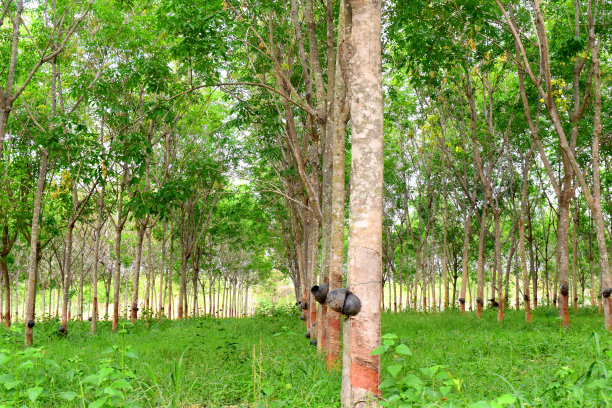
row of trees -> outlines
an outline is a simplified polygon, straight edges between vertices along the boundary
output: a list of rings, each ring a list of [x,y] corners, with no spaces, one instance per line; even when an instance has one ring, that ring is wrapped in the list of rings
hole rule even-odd
[[[170,15],[160,6],[151,8],[148,3],[122,4],[114,2],[51,2],[25,8],[22,1],[2,2],[3,63],[8,67],[2,92],[3,113],[0,152],[2,178],[0,204],[2,249],[0,255],[4,302],[3,319],[8,327],[11,322],[11,292],[16,303],[21,270],[26,268],[25,287],[26,345],[32,342],[36,306],[45,313],[45,291],[56,288],[61,319],[60,332],[67,333],[72,295],[78,291],[78,317],[83,318],[83,286],[90,286],[92,331],[97,331],[99,281],[106,292],[106,316],[112,287],[113,330],[117,330],[122,287],[130,298],[131,319],[137,319],[140,306],[151,313],[151,293],[158,284],[157,314],[175,303],[177,316],[182,318],[190,307],[196,314],[198,297],[192,294],[193,304],[188,306],[188,278],[193,294],[206,287],[210,312],[235,314],[247,304],[248,288],[272,268],[268,245],[275,240],[266,227],[268,217],[246,187],[233,182],[232,164],[238,160],[238,151],[230,142],[236,136],[226,124],[229,108],[226,98],[216,87],[193,87],[195,69],[190,62],[182,63],[182,55],[191,51],[178,38],[165,34],[180,22],[162,21]],[[174,279],[178,285],[178,295],[171,292]],[[213,300],[222,290],[227,300]],[[221,304],[234,304],[221,312]],[[208,277],[198,276],[204,267]],[[239,289],[243,293],[241,302],[237,302]]]
[[[609,250],[611,189],[609,114],[609,4],[595,0],[569,2],[392,1],[381,12],[380,1],[209,1],[199,5],[179,0],[159,2],[44,3],[25,8],[20,0],[2,0],[2,74],[0,132],[2,247],[0,265],[6,294],[17,284],[19,267],[27,267],[27,320],[34,320],[37,289],[52,281],[62,290],[62,328],[66,331],[71,288],[80,288],[74,273],[78,268],[92,291],[92,330],[98,314],[96,281],[112,282],[113,328],[118,324],[121,291],[131,296],[131,319],[138,318],[139,306],[149,310],[152,287],[169,288],[178,283],[177,317],[187,316],[188,292],[210,294],[215,282],[202,285],[203,277],[240,282],[246,288],[274,267],[292,277],[298,301],[307,306],[307,327],[332,368],[339,364],[343,340],[343,404],[353,406],[377,391],[380,360],[368,353],[379,344],[382,286],[388,282],[397,309],[474,308],[479,316],[488,299],[498,307],[498,319],[512,302],[525,306],[527,319],[540,298],[558,305],[564,326],[569,324],[569,304],[588,288],[592,305],[599,304],[611,329]],[[362,312],[341,324],[341,315],[311,299],[310,287],[326,281],[332,290],[345,286],[362,300]],[[172,293],[160,288],[155,312],[160,313]],[[382,112],[382,67],[386,98]],[[25,342],[33,341],[30,326]]]
[[[351,229],[348,283],[364,304],[363,312],[345,326],[345,357],[354,362],[344,365],[348,380],[342,390],[346,400],[356,402],[377,390],[380,360],[368,354],[379,342],[380,318],[383,124],[380,3],[359,1],[338,5],[329,0],[325,7],[326,31],[320,31],[320,8],[312,1],[292,2],[290,14],[277,2],[266,2],[250,9],[244,2],[213,1],[198,5],[187,2],[55,2],[24,5],[22,0],[3,0],[1,21],[3,72],[0,158],[2,177],[2,257],[6,323],[10,325],[11,287],[19,285],[18,268],[27,267],[26,346],[32,343],[37,308],[45,297],[38,291],[53,282],[61,293],[61,333],[67,334],[72,290],[79,290],[81,311],[84,281],[90,279],[92,332],[97,330],[99,280],[112,300],[113,331],[119,324],[121,294],[131,297],[131,319],[137,319],[140,305],[150,312],[153,287],[159,284],[158,312],[172,304],[172,282],[178,279],[177,318],[187,317],[188,277],[196,293],[201,269],[222,281],[238,273],[248,289],[251,271],[266,271],[275,266],[294,276],[300,299],[307,302],[308,288],[318,280],[320,228],[324,228],[321,254],[335,268],[329,274],[332,287],[341,287],[344,238],[345,176],[337,177],[332,190],[332,168],[344,172],[346,123],[351,112],[353,147]],[[329,359],[331,366],[340,361],[340,315],[331,313]],[[254,188],[239,187],[246,177],[254,179]],[[312,306],[309,322],[314,335],[316,314]],[[27,251],[27,260],[14,256]],[[154,247],[161,248],[161,256],[155,256]],[[321,64],[319,52],[327,55]]]
[[[537,2],[502,3],[463,2],[458,9],[454,4],[430,3],[426,9],[398,2],[391,11],[390,60],[396,69],[391,76],[389,120],[401,126],[389,149],[398,181],[392,184],[388,209],[401,224],[391,222],[389,246],[396,249],[409,236],[416,253],[416,271],[423,274],[421,283],[433,279],[422,264],[422,253],[431,260],[432,252],[426,250],[429,239],[442,238],[438,257],[445,291],[444,304],[448,304],[448,269],[456,283],[458,259],[462,259],[459,305],[463,309],[471,278],[469,270],[472,231],[480,225],[476,263],[476,290],[477,314],[484,305],[484,267],[491,219],[493,226],[492,286],[496,292],[490,301],[499,300],[498,319],[503,319],[503,305],[508,303],[509,272],[516,253],[522,282],[514,284],[517,299],[522,297],[529,321],[533,299],[537,302],[539,279],[543,274],[546,298],[558,304],[564,325],[569,325],[569,306],[573,291],[574,306],[578,300],[578,285],[591,287],[591,304],[596,304],[595,292],[599,293],[607,327],[611,329],[609,304],[610,272],[606,224],[610,227],[610,206],[602,204],[602,197],[609,196],[609,155],[598,151],[609,153],[609,137],[602,133],[606,101],[602,96],[600,51],[609,46],[609,5],[597,2],[576,2],[557,8]],[[422,117],[417,126],[409,118]],[[570,252],[570,225],[572,225],[572,248]],[[564,17],[574,15],[570,25]],[[463,244],[457,242],[463,229]],[[464,228],[452,228],[459,221]],[[422,307],[426,308],[425,288]],[[424,18],[417,26],[417,15]]]
[[[393,2],[385,7],[386,90],[385,189],[382,251],[384,280],[372,274],[365,282],[380,285],[388,281],[400,306],[429,311],[441,289],[443,308],[458,306],[464,312],[469,299],[479,317],[487,300],[497,309],[499,321],[510,304],[525,306],[527,321],[539,298],[558,305],[563,325],[570,326],[569,304],[578,305],[578,287],[590,290],[590,305],[599,305],[607,328],[611,329],[609,252],[610,216],[609,142],[606,128],[608,99],[602,76],[607,72],[609,41],[609,4],[593,1],[565,3],[515,2]],[[303,289],[302,302],[308,304],[307,326],[332,365],[338,355],[340,321],[325,305],[314,308],[307,289],[314,284],[329,280],[330,290],[345,283],[352,291],[352,236],[345,256],[345,192],[356,197],[355,162],[366,161],[374,170],[374,162],[355,154],[354,120],[346,109],[353,103],[345,80],[353,74],[346,65],[353,51],[343,36],[353,20],[350,12],[343,14],[345,4],[314,5],[291,3],[290,14],[271,4],[262,16],[261,10],[228,6],[235,20],[252,21],[244,37],[253,40],[248,83],[265,87],[257,94],[254,90],[244,108],[251,136],[259,136],[270,147],[258,164],[268,170],[255,173],[266,184],[271,171],[276,175],[277,191],[284,195],[289,209],[286,230],[294,245],[286,249],[295,284]],[[377,270],[367,257],[358,261],[361,267]],[[370,183],[370,197],[376,197],[375,183]],[[485,297],[485,282],[491,282],[490,294]],[[367,197],[359,197],[364,207],[369,208]],[[345,181],[350,158],[350,184]],[[402,292],[409,297],[402,306]],[[355,232],[349,220],[349,233]]]

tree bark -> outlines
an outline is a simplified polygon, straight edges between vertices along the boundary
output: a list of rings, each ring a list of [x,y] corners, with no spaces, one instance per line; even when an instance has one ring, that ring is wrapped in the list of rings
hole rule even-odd
[[[38,246],[39,234],[39,225],[42,208],[42,197],[44,192],[48,163],[49,153],[46,147],[42,152],[33,211],[31,232],[30,237],[30,249],[28,271],[28,287],[26,303],[27,307],[25,319],[28,322],[35,319],[36,286],[37,276],[37,264],[39,245]],[[26,324],[25,329],[25,343],[26,347],[31,346],[33,339],[33,329]],[[7,298],[10,299],[10,292],[7,284]],[[9,318],[4,321],[9,323],[7,327],[10,325],[10,314]],[[16,279],[16,288],[18,281]],[[10,312],[10,303],[8,309]],[[8,280],[8,275],[5,275]]]
[[[361,312],[344,323],[344,346],[342,392],[342,406],[347,407],[377,407],[380,381],[380,357],[369,354],[380,344],[381,316],[380,306],[382,273],[382,220],[383,120],[381,38],[381,5],[379,0],[351,0],[347,25],[350,31],[350,61],[347,85],[350,98],[350,110],[352,121],[352,156],[348,264],[348,287],[361,301]]]
[[[474,205],[470,204],[469,210],[464,221],[464,237],[463,241],[462,264],[462,272],[461,295],[459,300],[461,313],[465,314],[466,287],[468,280],[468,265],[469,243],[471,225],[474,209]],[[445,235],[444,238],[446,244],[446,226],[444,231]],[[446,261],[446,257],[444,255],[444,262]]]
[[[68,313],[68,305],[70,301],[69,293],[72,282],[72,257],[73,233],[75,225],[74,214],[70,219],[67,226],[65,237],[64,273],[62,296],[61,325],[64,329],[62,334],[66,336],[68,329],[68,322],[69,318]]]
[[[11,326],[11,302],[10,279],[8,271],[8,266],[6,261],[4,257],[0,257],[0,272],[2,275],[3,287],[4,293],[3,291],[4,309],[3,318],[5,327],[8,328]]]
[[[572,225],[573,229],[572,240],[572,293],[573,297],[572,302],[574,313],[577,313],[578,307],[578,285],[577,268],[578,246],[579,217],[579,205],[576,199],[575,205],[574,214]]]
[[[484,256],[486,233],[487,229],[486,224],[487,202],[484,202],[482,212],[480,219],[479,245],[477,267],[477,297],[476,301],[477,305],[476,309],[478,318],[482,317],[481,316],[485,299],[484,294]]]
[[[524,160],[522,172],[521,205],[519,219],[519,252],[521,264],[523,283],[523,299],[525,303],[525,317],[527,322],[531,322],[531,308],[529,287],[530,285],[526,259],[525,236],[525,221],[528,210],[529,212],[528,199],[529,175],[529,171],[533,149],[533,143],[529,151],[528,151]],[[518,285],[516,289],[518,292]]]
[[[332,143],[331,221],[330,234],[329,290],[342,287],[342,269],[344,257],[344,226],[345,184],[345,144],[346,128],[349,112],[347,101],[345,77],[347,73],[348,56],[346,54],[348,45],[346,28],[347,10],[345,0],[341,0],[340,4],[338,24],[338,44],[336,54],[334,92],[332,119],[333,124]],[[327,343],[326,347],[328,368],[336,365],[339,360],[341,351],[341,337],[340,333],[341,325],[339,313],[327,308]]]

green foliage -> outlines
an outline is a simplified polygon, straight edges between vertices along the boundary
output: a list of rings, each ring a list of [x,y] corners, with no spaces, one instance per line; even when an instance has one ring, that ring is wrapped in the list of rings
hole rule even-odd
[[[401,335],[387,334],[382,336],[382,345],[371,353],[383,357],[383,370],[381,388],[384,398],[383,406],[396,407],[458,407],[489,408],[512,407],[593,407],[610,406],[612,355],[610,339],[606,333],[595,332],[589,337],[588,333],[596,324],[588,325],[584,319],[574,325],[574,334],[559,328],[554,315],[547,317],[546,310],[536,308],[533,325],[523,323],[523,312],[509,311],[502,326],[495,322],[495,312],[485,313],[481,322],[469,315],[462,318],[459,313],[448,312],[436,317],[411,314],[387,315],[383,322]],[[589,321],[596,316],[588,315]]]
[[[236,319],[197,318],[178,321],[123,322],[117,336],[110,333],[110,322],[98,322],[99,333],[92,338],[87,322],[71,322],[71,329],[67,337],[57,336],[57,321],[37,324],[37,345],[26,350],[22,348],[23,325],[6,331],[0,343],[0,406],[48,407],[195,406],[340,407],[340,371],[328,372],[323,361],[303,337],[304,325],[297,318],[297,307],[264,305],[254,318]],[[498,324],[494,312],[484,312],[482,320],[452,312],[433,315],[407,313],[383,315],[383,330],[398,333],[383,335],[381,347],[372,352],[382,357],[382,393],[384,406],[403,407],[472,407],[476,408],[523,407],[603,407],[611,405],[612,342],[604,330],[592,331],[600,326],[596,311],[582,312],[574,318],[572,331],[560,329],[553,310],[535,309],[533,323],[527,326],[522,312],[508,311],[504,323]]]
[[[291,304],[281,303],[277,305],[271,301],[268,300],[264,301],[260,301],[257,306],[255,310],[255,316],[260,317],[291,317],[296,318],[301,311],[298,305]]]
[[[38,346],[23,351],[21,334],[7,331],[8,337],[0,342],[0,395],[0,407],[145,407],[156,406],[173,407],[200,406],[323,407],[339,407],[340,372],[328,375],[325,363],[317,357],[316,348],[310,347],[302,335],[302,323],[297,319],[295,310],[247,319],[196,318],[179,321],[151,321],[148,327],[143,320],[133,324],[124,321],[118,334],[110,334],[110,321],[98,322],[99,334],[91,336],[88,322],[71,322],[71,329],[66,337],[57,336],[57,322],[36,323]]]

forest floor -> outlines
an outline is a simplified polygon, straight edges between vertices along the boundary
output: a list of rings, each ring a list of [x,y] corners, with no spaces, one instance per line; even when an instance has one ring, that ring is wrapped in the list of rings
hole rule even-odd
[[[304,336],[305,330],[295,311],[294,316],[284,313],[240,319],[193,318],[181,321],[152,321],[148,328],[143,320],[134,324],[123,322],[119,334],[110,334],[110,322],[99,322],[99,334],[91,336],[88,322],[71,322],[68,335],[60,338],[57,322],[38,323],[35,329],[35,347],[25,350],[19,324],[10,331],[0,331],[0,406],[57,407],[84,407],[93,408],[126,406],[221,407],[338,407],[341,381],[339,370],[328,374],[323,360]],[[463,317],[457,312],[428,315],[405,313],[383,315],[383,338],[389,351],[383,355],[384,398],[398,400],[398,406],[459,406],[482,407],[513,406],[612,406],[612,336],[603,330],[603,319],[596,311],[582,310],[572,317],[571,330],[559,329],[555,309],[541,308],[535,311],[533,324],[524,323],[524,312],[507,311],[504,323],[497,323],[495,311],[486,311],[480,321],[469,313]]]

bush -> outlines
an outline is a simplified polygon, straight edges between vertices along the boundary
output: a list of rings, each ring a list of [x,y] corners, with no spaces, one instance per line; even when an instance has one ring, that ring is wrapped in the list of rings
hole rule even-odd
[[[281,303],[276,305],[270,301],[262,301],[256,307],[254,315],[257,316],[269,316],[273,317],[288,316],[297,316],[301,311],[298,305],[292,304]]]

